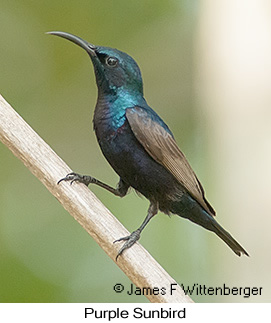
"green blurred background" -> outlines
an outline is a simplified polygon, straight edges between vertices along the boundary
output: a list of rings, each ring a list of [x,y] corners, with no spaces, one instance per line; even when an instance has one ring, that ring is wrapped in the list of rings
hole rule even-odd
[[[148,102],[168,124],[204,186],[209,200],[217,211],[218,221],[236,237],[254,257],[248,258],[238,258],[214,235],[176,216],[169,217],[160,213],[144,231],[140,241],[155,258],[179,284],[205,284],[209,286],[220,286],[224,283],[230,286],[263,286],[265,292],[262,297],[254,298],[210,296],[193,296],[196,302],[252,302],[266,301],[270,298],[268,268],[271,264],[268,259],[263,273],[258,275],[265,252],[260,246],[255,250],[250,240],[252,229],[255,235],[261,236],[253,220],[241,213],[237,222],[226,209],[227,199],[218,175],[224,171],[211,159],[220,153],[212,145],[212,138],[217,135],[211,126],[212,122],[204,110],[198,94],[197,69],[200,53],[196,50],[200,15],[200,5],[198,1],[123,0],[109,1],[94,0],[62,1],[57,0],[35,1],[2,1],[0,13],[0,89],[2,95],[74,171],[91,175],[114,186],[119,179],[100,152],[92,127],[92,119],[97,93],[92,65],[86,53],[78,47],[65,40],[44,34],[48,31],[57,30],[73,33],[94,44],[115,47],[132,55],[140,66],[143,76],[145,95]],[[130,282],[115,264],[45,188],[5,146],[0,143],[0,302],[146,302],[145,297],[116,294],[112,289],[119,282],[128,287]],[[120,199],[97,187],[90,188],[130,231],[138,227],[147,213],[148,202],[132,192],[124,199]]]

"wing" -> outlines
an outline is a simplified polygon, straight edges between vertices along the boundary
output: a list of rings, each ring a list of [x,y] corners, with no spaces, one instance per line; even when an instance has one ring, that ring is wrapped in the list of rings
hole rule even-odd
[[[183,153],[182,153],[172,135],[158,122],[154,120],[148,111],[140,107],[136,106],[137,107],[130,108],[126,110],[126,117],[133,132],[137,139],[142,145],[149,155],[156,161],[165,167],[185,188],[199,203],[210,215],[214,216],[216,213],[205,197],[203,188]]]

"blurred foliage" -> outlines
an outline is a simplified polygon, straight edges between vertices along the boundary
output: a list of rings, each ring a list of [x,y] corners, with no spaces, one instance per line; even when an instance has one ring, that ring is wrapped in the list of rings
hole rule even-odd
[[[170,126],[177,140],[201,179],[208,173],[204,131],[207,127],[196,108],[193,96],[193,40],[197,17],[197,1],[176,1],[149,0],[127,1],[123,0],[107,1],[95,0],[59,1],[9,0],[1,3],[0,17],[1,35],[0,49],[1,93],[39,134],[69,165],[75,171],[92,175],[114,186],[119,179],[102,156],[92,129],[92,117],[97,94],[92,65],[86,54],[82,49],[62,39],[44,34],[46,31],[59,30],[75,34],[95,44],[115,47],[128,53],[135,58],[142,70],[145,93],[148,102]],[[0,302],[147,302],[143,296],[130,296],[114,293],[113,284],[120,283],[128,287],[130,282],[127,278],[80,226],[47,191],[35,177],[0,143],[1,166],[0,171]],[[170,218],[160,213],[143,232],[141,242],[178,283],[202,283],[215,285],[224,273],[223,260],[218,268],[214,254],[218,255],[218,248],[227,249],[213,235],[186,221],[175,216]],[[133,193],[121,200],[98,188],[90,188],[130,231],[136,229],[146,215],[148,203]],[[193,297],[195,301],[218,301],[216,296]],[[212,195],[212,180],[208,177],[206,190]],[[213,275],[219,269],[220,275]],[[202,132],[198,137],[199,127]]]

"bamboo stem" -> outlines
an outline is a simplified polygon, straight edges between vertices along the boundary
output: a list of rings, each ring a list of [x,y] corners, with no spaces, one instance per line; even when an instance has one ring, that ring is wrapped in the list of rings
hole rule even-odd
[[[71,170],[57,154],[38,135],[0,95],[0,139],[25,165],[46,187],[59,201],[63,206],[95,240],[108,255],[112,259],[137,287],[141,288],[166,288],[166,295],[144,295],[152,302],[193,302],[189,296],[185,295],[182,289],[139,243],[137,243],[120,257],[116,263],[115,259],[119,246],[112,243],[112,242],[122,236],[130,234],[122,225],[85,185],[76,183],[73,185],[64,182],[57,186],[57,181],[71,171]],[[170,294],[171,286],[175,289]]]

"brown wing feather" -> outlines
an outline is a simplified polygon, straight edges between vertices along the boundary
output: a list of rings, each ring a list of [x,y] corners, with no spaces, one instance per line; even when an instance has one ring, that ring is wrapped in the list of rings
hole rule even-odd
[[[208,213],[214,216],[215,212],[204,196],[204,191],[199,181],[183,153],[182,153],[173,137],[160,125],[158,123],[151,119],[147,111],[140,107],[136,107],[126,110],[126,116],[133,132],[138,140],[151,157],[159,163],[163,165],[167,170],[171,172],[174,176],[187,190],[201,205]]]

